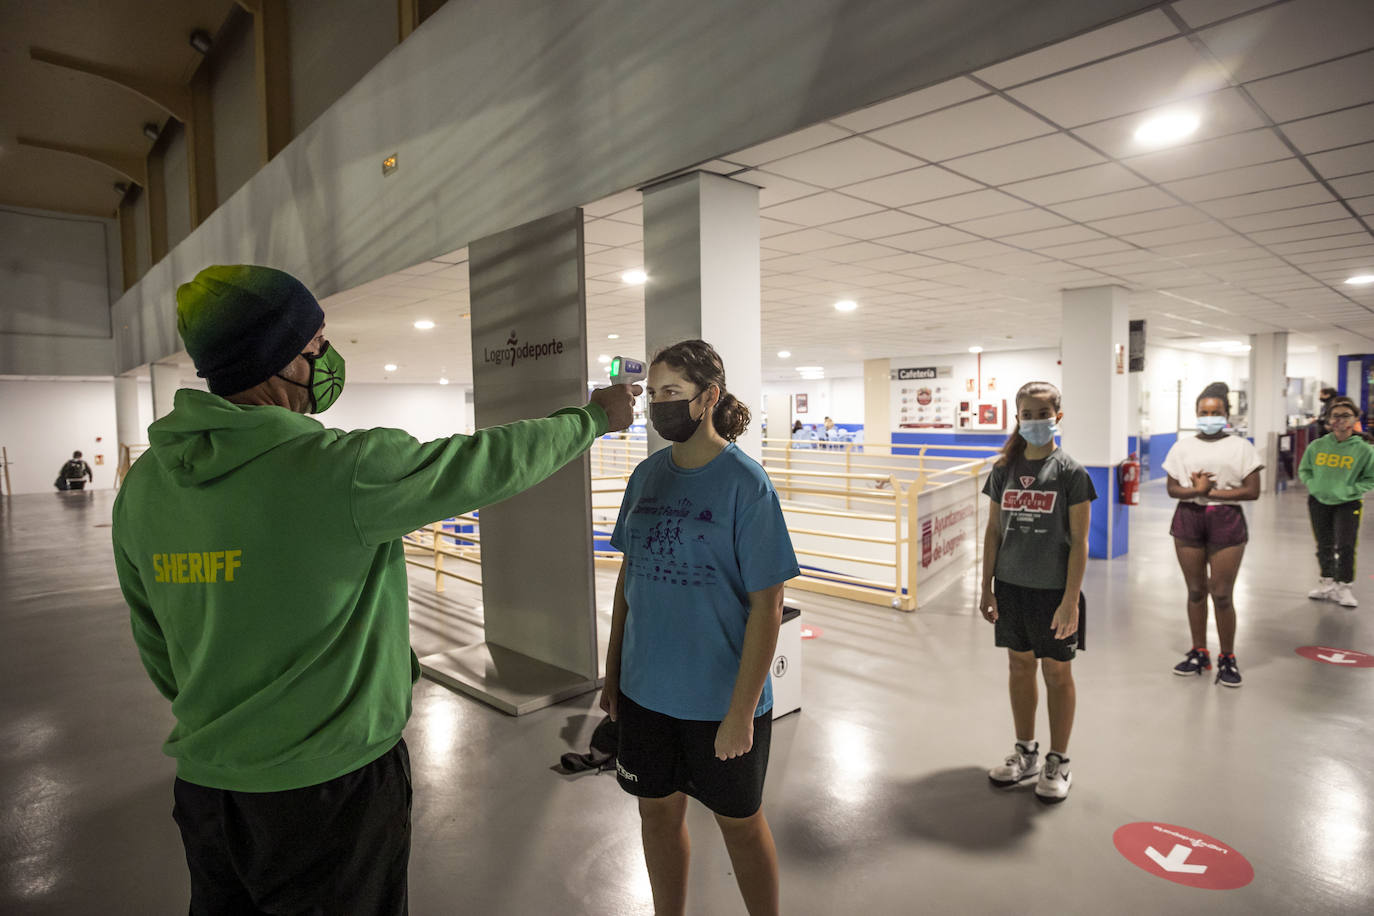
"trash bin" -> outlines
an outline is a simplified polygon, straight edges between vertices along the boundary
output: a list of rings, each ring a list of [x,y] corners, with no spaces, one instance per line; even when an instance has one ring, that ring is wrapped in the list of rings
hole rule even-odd
[[[773,691],[773,707],[772,714],[775,719],[801,709],[801,611],[796,608],[784,606],[775,656],[771,670]]]

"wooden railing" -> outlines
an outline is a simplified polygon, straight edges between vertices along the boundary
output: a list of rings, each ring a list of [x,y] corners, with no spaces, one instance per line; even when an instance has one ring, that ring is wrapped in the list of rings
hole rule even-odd
[[[435,577],[435,591],[443,593],[446,576],[480,587],[482,583],[480,577],[481,562],[479,518],[476,514],[468,514],[432,524],[405,537],[403,545],[407,564],[434,571]],[[469,565],[460,567],[461,571],[444,567],[445,558]],[[447,531],[447,525],[474,529],[470,531]],[[476,573],[468,574],[474,566]]]
[[[128,444],[120,443],[118,447],[118,462],[116,470],[115,485],[116,489],[120,486],[127,475],[134,461],[150,448],[148,444]]]

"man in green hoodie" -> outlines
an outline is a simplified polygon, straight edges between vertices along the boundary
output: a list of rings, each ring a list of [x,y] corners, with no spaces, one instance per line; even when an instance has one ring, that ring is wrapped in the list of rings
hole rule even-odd
[[[1358,605],[1353,589],[1357,545],[1364,493],[1374,488],[1374,447],[1354,432],[1360,411],[1349,397],[1331,397],[1325,416],[1330,433],[1309,443],[1299,465],[1299,477],[1309,490],[1309,513],[1316,542],[1321,577],[1317,588],[1308,593],[1313,600],[1331,600],[1351,609]]]
[[[179,390],[171,413],[149,427],[150,449],[131,467],[114,506],[113,544],[120,584],[131,610],[134,639],[153,684],[171,703],[176,722],[163,751],[177,760],[174,817],[181,830],[191,877],[191,914],[294,912],[392,914],[405,913],[411,794],[408,756],[402,738],[420,665],[409,645],[407,578],[401,537],[427,524],[505,499],[547,478],[607,432],[629,427],[638,386],[597,390],[585,407],[422,444],[398,429],[339,432],[307,417],[332,405],[344,387],[344,361],[324,338],[324,314],[311,292],[287,273],[259,266],[208,267],[177,291],[178,331],[210,391]]]

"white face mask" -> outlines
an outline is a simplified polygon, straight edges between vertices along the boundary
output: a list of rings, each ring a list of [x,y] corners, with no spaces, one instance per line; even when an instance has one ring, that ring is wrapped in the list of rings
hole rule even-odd
[[[1045,419],[1041,420],[1020,420],[1019,429],[1020,434],[1031,446],[1042,447],[1050,443],[1058,432],[1056,421],[1052,419]]]
[[[1224,430],[1227,425],[1227,418],[1220,416],[1204,416],[1197,418],[1197,427],[1199,431],[1206,435],[1214,435]]]

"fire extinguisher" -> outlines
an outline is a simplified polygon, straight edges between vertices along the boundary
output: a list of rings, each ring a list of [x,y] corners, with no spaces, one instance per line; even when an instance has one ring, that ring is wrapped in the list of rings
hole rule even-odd
[[[1141,467],[1135,453],[1131,453],[1128,459],[1120,464],[1117,469],[1118,490],[1120,503],[1126,505],[1139,505],[1139,492]]]

